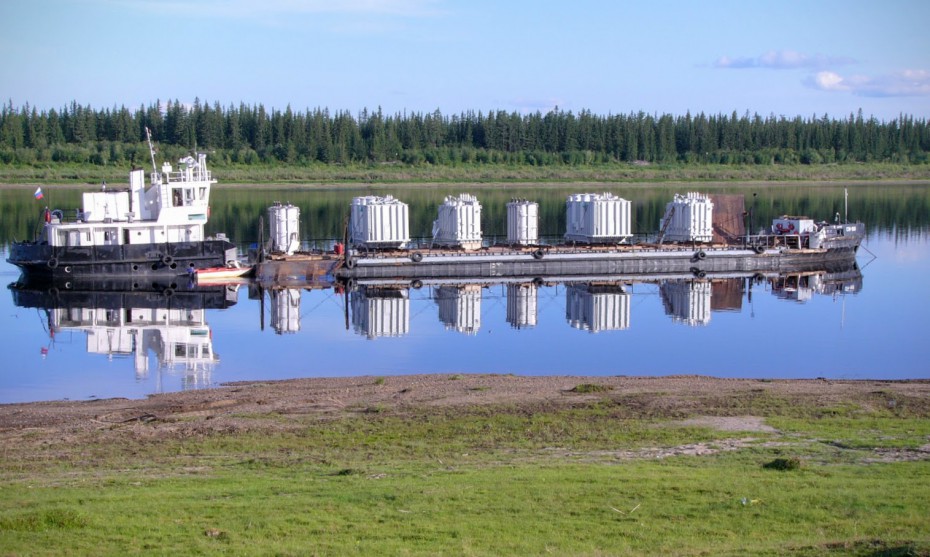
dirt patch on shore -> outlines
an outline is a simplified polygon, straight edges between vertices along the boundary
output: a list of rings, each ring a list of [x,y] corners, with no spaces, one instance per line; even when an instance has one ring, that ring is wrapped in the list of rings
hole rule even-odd
[[[148,435],[180,435],[189,430],[216,431],[262,428],[289,429],[289,419],[255,421],[254,417],[300,415],[329,420],[348,414],[405,412],[417,408],[447,408],[501,405],[526,408],[580,405],[607,399],[635,418],[682,420],[680,424],[731,431],[774,432],[765,422],[765,409],[777,413],[793,405],[826,409],[852,403],[867,408],[906,406],[921,414],[930,413],[930,381],[851,381],[723,379],[695,376],[645,377],[610,377],[479,375],[412,375],[387,377],[318,378],[267,382],[242,382],[211,389],[153,395],[141,400],[109,399],[79,402],[63,401],[0,405],[0,443],[23,437],[61,439],[92,431],[100,434],[157,422],[165,427],[146,429]],[[577,393],[575,387],[582,385],[599,385],[595,392]]]

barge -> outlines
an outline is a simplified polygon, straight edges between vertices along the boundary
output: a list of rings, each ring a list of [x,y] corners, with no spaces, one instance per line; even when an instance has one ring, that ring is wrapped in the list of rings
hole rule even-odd
[[[287,234],[280,234],[283,224],[276,227],[282,240],[257,261],[256,276],[261,283],[285,282],[356,281],[371,279],[401,279],[413,282],[439,278],[530,278],[552,276],[689,274],[702,279],[707,273],[769,273],[812,271],[839,264],[853,263],[866,229],[862,223],[818,222],[806,217],[784,216],[774,219],[770,230],[748,236],[742,226],[726,231],[723,223],[743,222],[743,203],[721,203],[725,210],[714,213],[711,198],[697,194],[674,197],[659,225],[659,233],[649,242],[636,242],[630,232],[630,203],[609,194],[577,194],[568,197],[565,241],[546,245],[538,240],[535,203],[517,199],[508,206],[508,241],[491,245],[482,245],[480,229],[480,207],[472,197],[446,198],[450,208],[440,208],[438,220],[433,224],[433,236],[442,240],[410,248],[405,207],[399,209],[397,199],[385,198],[383,203],[369,197],[353,205],[346,236],[348,247],[338,243],[331,252],[293,252],[294,222],[289,221]],[[274,231],[276,219],[274,207],[269,212]]]
[[[199,269],[221,267],[238,258],[238,249],[222,234],[206,238],[203,229],[208,219],[211,187],[216,182],[206,164],[206,155],[200,154],[195,158],[188,156],[180,161],[180,169],[176,171],[166,162],[159,171],[155,169],[155,154],[152,148],[153,171],[147,188],[143,169],[134,169],[130,172],[128,189],[112,189],[104,183],[100,191],[83,193],[83,207],[69,219],[62,210],[44,210],[44,225],[35,241],[16,242],[11,245],[8,261],[33,278],[68,280],[73,277],[118,277],[137,278],[186,275]]]

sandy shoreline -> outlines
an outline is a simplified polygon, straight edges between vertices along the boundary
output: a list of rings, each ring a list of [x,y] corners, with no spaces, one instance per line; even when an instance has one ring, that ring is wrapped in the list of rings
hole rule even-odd
[[[876,404],[882,401],[915,400],[930,401],[930,380],[804,380],[724,379],[700,376],[623,377],[477,375],[452,375],[433,374],[383,377],[318,378],[231,383],[218,388],[151,395],[145,399],[133,400],[120,398],[83,401],[56,401],[0,404],[0,434],[34,428],[67,431],[94,429],[111,424],[152,420],[169,421],[211,421],[211,428],[234,424],[241,415],[296,414],[331,418],[376,409],[380,412],[400,412],[417,407],[450,408],[472,406],[505,405],[527,407],[573,405],[606,397],[643,407],[653,407],[660,414],[686,416],[725,412],[728,403],[744,397],[768,396],[825,407],[850,402]],[[577,392],[577,386],[586,384],[602,386],[592,392]]]

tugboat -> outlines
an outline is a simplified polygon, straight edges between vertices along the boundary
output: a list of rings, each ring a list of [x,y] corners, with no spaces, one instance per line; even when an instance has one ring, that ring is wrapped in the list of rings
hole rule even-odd
[[[177,172],[166,162],[159,172],[155,165],[155,152],[149,135],[153,171],[150,177],[150,185],[146,188],[144,170],[134,168],[129,174],[129,189],[111,189],[104,185],[101,191],[83,193],[83,210],[77,211],[73,220],[66,220],[62,211],[46,209],[43,228],[35,241],[13,243],[7,261],[19,267],[31,278],[60,279],[105,277],[143,278],[188,275],[199,269],[221,267],[239,258],[237,248],[222,234],[205,238],[204,228],[209,216],[210,187],[216,183],[207,167],[205,154],[181,159]]]

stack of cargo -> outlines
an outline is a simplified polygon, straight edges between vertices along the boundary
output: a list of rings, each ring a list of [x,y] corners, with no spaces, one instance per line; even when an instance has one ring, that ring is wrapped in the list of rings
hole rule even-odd
[[[437,220],[433,223],[433,244],[441,246],[458,247],[468,250],[475,250],[480,248],[482,244],[481,215],[481,206],[476,197],[469,194],[462,194],[456,197],[449,196],[445,198],[444,203],[439,207]]]
[[[469,285],[465,286],[441,286],[435,289],[433,294],[439,310],[439,319],[444,325],[447,330],[452,330],[469,335],[474,335],[479,331],[481,324],[481,311],[482,289],[477,285]]]
[[[534,245],[538,244],[538,218],[539,208],[538,203],[526,200],[513,200],[507,204],[507,243],[511,245]]]
[[[615,243],[627,240],[631,235],[631,205],[629,201],[608,193],[602,194],[575,194],[568,196],[566,207],[566,227],[565,240],[589,243]]]
[[[353,198],[350,213],[350,243],[356,247],[373,248],[398,248],[409,242],[409,210],[406,204],[390,196],[381,197],[375,196],[366,196]]]
[[[714,204],[708,196],[693,191],[685,195],[675,194],[673,200],[667,204],[665,214],[659,223],[660,229],[660,239],[679,242],[711,242],[713,238],[713,214]]]
[[[271,245],[271,251],[291,255],[300,248],[299,226],[300,211],[299,207],[289,204],[276,203],[268,208]]]
[[[659,285],[660,293],[666,314],[671,316],[676,322],[694,326],[708,325],[711,319],[711,313],[712,287],[710,282],[688,280],[686,281],[666,281]]]

